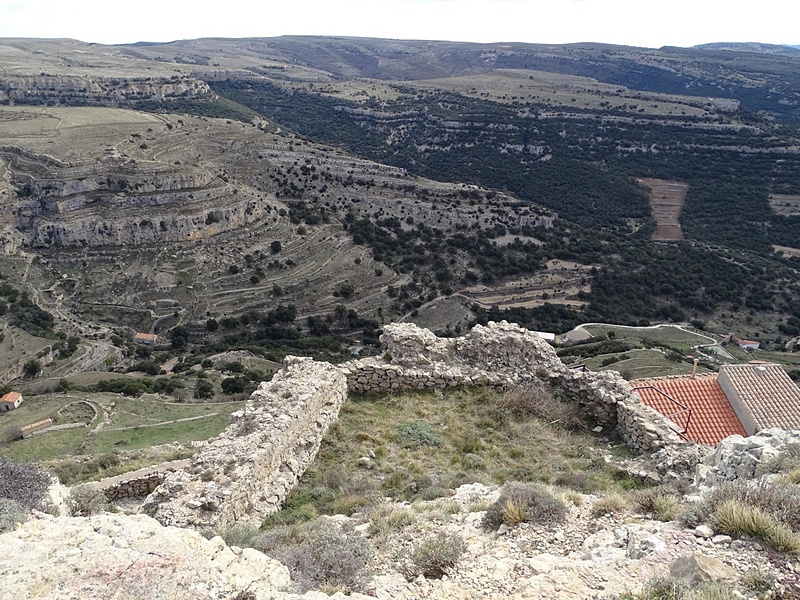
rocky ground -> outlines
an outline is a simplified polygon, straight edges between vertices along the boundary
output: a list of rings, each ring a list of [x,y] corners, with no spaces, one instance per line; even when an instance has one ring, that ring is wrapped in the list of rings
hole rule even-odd
[[[403,526],[380,536],[367,515],[328,517],[344,530],[368,536],[376,549],[368,568],[372,576],[362,592],[382,600],[467,599],[477,598],[564,599],[611,598],[638,591],[654,576],[671,574],[682,560],[681,575],[718,581],[741,597],[757,597],[742,586],[742,577],[754,570],[773,577],[787,598],[800,591],[799,562],[775,553],[750,540],[732,540],[705,527],[690,530],[675,522],[661,522],[627,511],[594,517],[595,496],[571,493],[566,497],[571,502],[565,523],[544,526],[525,523],[490,533],[482,525],[485,508],[500,495],[499,489],[476,484],[461,486],[453,497],[433,501],[390,505],[391,510],[410,513]],[[254,550],[227,546],[220,538],[206,539],[194,531],[164,526],[143,515],[105,514],[88,518],[50,517],[42,514],[0,537],[4,551],[0,557],[0,578],[3,588],[25,598],[219,598],[296,599],[286,567]],[[416,546],[441,531],[462,535],[467,548],[455,567],[441,579],[427,579],[421,575],[407,581],[409,558]],[[304,598],[328,597],[312,590]]]
[[[570,598],[577,599],[614,597],[627,592],[638,592],[652,576],[670,574],[670,566],[679,558],[698,553],[711,559],[707,577],[735,588],[745,573],[758,569],[773,576],[790,588],[795,586],[795,569],[800,570],[800,563],[767,550],[755,542],[714,535],[708,528],[688,529],[675,522],[662,522],[628,512],[594,517],[592,504],[598,497],[575,494],[569,496],[580,504],[571,506],[565,523],[545,526],[522,523],[511,528],[502,526],[498,532],[487,532],[482,525],[483,512],[472,510],[497,498],[499,491],[476,484],[461,487],[452,499],[424,503],[416,524],[392,535],[372,562],[376,573],[370,593],[387,600],[471,598]],[[459,533],[467,544],[466,551],[452,572],[440,580],[417,578],[409,582],[396,570],[398,556],[408,555],[419,542],[440,530]]]

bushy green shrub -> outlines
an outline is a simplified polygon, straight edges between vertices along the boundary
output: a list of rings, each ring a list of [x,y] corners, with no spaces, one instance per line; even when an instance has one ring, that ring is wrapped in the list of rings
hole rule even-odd
[[[427,578],[434,579],[439,579],[446,574],[454,567],[465,550],[466,545],[462,536],[456,533],[448,533],[441,531],[434,536],[426,539],[414,549],[411,558],[412,565],[406,575],[410,579],[422,575]]]
[[[27,520],[29,513],[22,505],[15,501],[4,498],[0,498],[0,533],[4,533],[13,529],[16,523],[21,523]]]
[[[435,446],[441,446],[443,442],[442,438],[437,434],[433,430],[429,424],[423,421],[412,421],[401,424],[397,428],[396,433],[400,441],[407,445],[412,447]]]
[[[484,526],[490,529],[496,529],[502,524],[512,525],[522,522],[526,522],[547,524],[564,521],[567,513],[567,508],[563,501],[556,497],[546,487],[536,484],[511,482],[504,485],[500,498],[489,507],[484,517]]]
[[[19,463],[8,458],[0,456],[0,498],[15,501],[26,511],[33,510],[41,510],[45,508],[47,492],[52,480],[51,476],[38,466],[32,463]]]

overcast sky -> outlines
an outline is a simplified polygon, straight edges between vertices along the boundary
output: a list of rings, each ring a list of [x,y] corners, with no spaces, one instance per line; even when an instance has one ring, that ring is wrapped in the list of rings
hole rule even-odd
[[[65,37],[100,43],[129,43],[139,41],[166,41],[204,37],[263,37],[285,35],[333,35],[488,42],[515,41],[539,43],[602,42],[650,47],[667,45],[686,46],[709,42],[755,41],[778,44],[800,44],[800,2],[796,0],[759,0],[751,3],[740,0],[250,0],[194,1],[153,0],[0,0],[0,37]]]

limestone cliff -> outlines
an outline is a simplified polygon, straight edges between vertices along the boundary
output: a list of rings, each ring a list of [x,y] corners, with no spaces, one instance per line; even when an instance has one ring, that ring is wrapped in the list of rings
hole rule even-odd
[[[11,146],[1,146],[0,155],[8,161],[17,198],[13,205],[13,223],[18,233],[0,233],[0,249],[6,252],[17,250],[22,241],[32,247],[78,247],[135,245],[192,241],[235,230],[261,219],[272,209],[271,203],[262,196],[243,193],[223,179],[200,167],[183,167],[179,170],[172,165],[155,162],[138,162],[112,157],[90,164],[66,164],[52,157]]]
[[[48,75],[43,73],[39,75],[11,76],[0,78],[0,104],[48,104],[114,106],[135,105],[136,102],[149,100],[162,102],[179,99],[210,100],[216,97],[206,83],[200,80],[186,76],[164,77],[101,77]]]

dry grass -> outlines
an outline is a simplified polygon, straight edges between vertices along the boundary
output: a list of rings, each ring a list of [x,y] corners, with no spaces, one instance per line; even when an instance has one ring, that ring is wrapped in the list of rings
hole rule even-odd
[[[566,518],[567,508],[563,501],[541,485],[512,482],[505,485],[501,495],[498,499],[486,512],[484,519],[484,525],[490,529],[497,529],[502,523],[511,526],[524,522],[543,524],[548,524],[560,522]]]
[[[448,496],[457,486],[477,482],[492,486],[514,481],[566,486],[577,491],[625,489],[631,482],[603,460],[602,455],[608,451],[604,444],[577,426],[577,409],[550,396],[545,386],[530,386],[502,394],[486,389],[450,389],[438,394],[431,391],[384,395],[353,395],[341,413],[338,424],[330,429],[323,442],[316,460],[306,472],[280,512],[270,521],[275,523],[307,518],[310,513],[327,514],[365,510],[380,503],[387,497],[414,502]],[[373,457],[365,466],[362,457]],[[434,439],[439,446],[427,445]]]
[[[654,515],[658,520],[665,521],[671,521],[675,519],[678,513],[680,506],[680,500],[674,493],[657,488],[639,491],[634,494],[634,501],[638,509],[644,513]]]
[[[592,506],[592,514],[597,517],[609,514],[614,514],[623,512],[629,508],[629,500],[616,492],[611,492],[594,502]]]
[[[713,523],[717,530],[723,533],[736,536],[747,535],[757,538],[776,550],[795,555],[800,554],[800,537],[776,518],[757,507],[745,504],[738,500],[730,499],[722,502],[716,508],[712,518]]]

